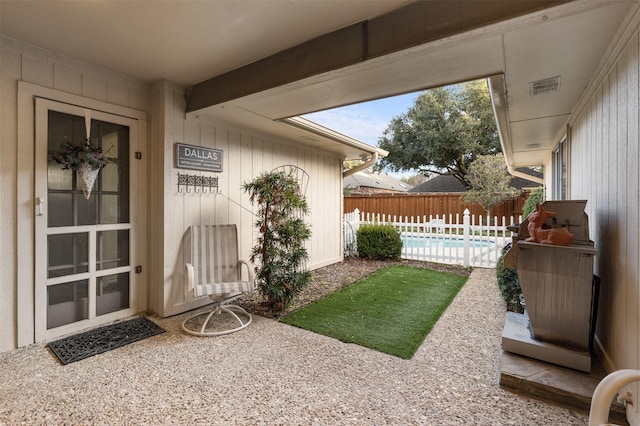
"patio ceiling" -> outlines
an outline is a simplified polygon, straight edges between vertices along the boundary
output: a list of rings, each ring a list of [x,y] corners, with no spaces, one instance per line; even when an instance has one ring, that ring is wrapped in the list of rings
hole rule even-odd
[[[1,30],[4,35],[149,82],[165,79],[190,88],[190,114],[219,119],[334,152],[351,159],[375,150],[342,135],[286,125],[282,119],[329,108],[495,75],[501,76],[503,84],[494,84],[494,98],[500,100],[501,130],[511,164],[515,167],[542,163],[596,69],[624,17],[636,2],[631,0],[596,0],[512,2],[501,0],[436,1],[413,3],[402,0],[366,1],[170,1],[28,1],[0,0]],[[303,56],[290,67],[299,73],[284,72],[294,78],[269,83],[266,77],[293,52],[303,43],[325,53],[313,68]],[[349,53],[349,47],[364,45],[356,40],[365,34],[369,47],[390,40],[392,47],[372,52],[370,48],[358,59],[347,59],[332,66],[327,50]],[[201,88],[230,78],[245,82],[244,91],[220,96]],[[559,91],[531,97],[529,83],[559,76]],[[408,19],[419,14],[439,17],[436,23]],[[394,24],[375,32],[375,24],[381,22]],[[258,64],[264,64],[259,73],[246,73]],[[413,30],[422,32],[421,36],[404,37]],[[449,25],[438,33],[438,24]],[[509,11],[517,3],[521,10]]]

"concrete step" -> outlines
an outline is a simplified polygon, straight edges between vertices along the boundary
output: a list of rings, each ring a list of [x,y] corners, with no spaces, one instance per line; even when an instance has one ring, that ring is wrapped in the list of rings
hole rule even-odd
[[[596,358],[592,357],[591,373],[587,373],[551,364],[508,352],[502,350],[500,382],[501,387],[520,394],[582,412],[589,413],[592,395],[600,380],[606,376],[605,370]],[[624,407],[617,403],[611,405],[610,422],[620,425],[627,425]]]

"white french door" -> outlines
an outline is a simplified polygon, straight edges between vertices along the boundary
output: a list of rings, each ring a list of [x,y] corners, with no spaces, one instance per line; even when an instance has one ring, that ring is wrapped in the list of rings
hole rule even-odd
[[[137,120],[49,100],[36,98],[35,191],[35,327],[36,341],[42,341],[128,316],[139,311],[136,272],[136,226],[135,195],[138,189],[137,174],[131,172],[134,153],[137,145]],[[111,162],[99,172],[89,199],[85,198],[76,172],[62,169],[53,159],[53,154],[64,143],[83,144],[88,134],[92,144],[101,146],[104,154]]]

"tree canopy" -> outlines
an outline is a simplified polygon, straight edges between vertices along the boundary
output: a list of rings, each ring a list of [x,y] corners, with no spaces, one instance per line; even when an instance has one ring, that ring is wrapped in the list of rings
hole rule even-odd
[[[381,165],[395,171],[419,170],[426,174],[442,174],[453,175],[469,188],[470,184],[467,178],[468,167],[480,155],[495,154],[502,151],[485,79],[457,85],[433,89],[423,92],[416,100],[414,105],[404,114],[393,118],[379,141],[380,148],[389,151],[389,155],[381,160]]]
[[[519,196],[521,191],[509,185],[513,177],[508,174],[503,155],[498,155],[481,155],[470,165],[467,174],[467,178],[471,187],[463,196],[466,202],[479,204],[489,215],[492,208],[506,200]]]

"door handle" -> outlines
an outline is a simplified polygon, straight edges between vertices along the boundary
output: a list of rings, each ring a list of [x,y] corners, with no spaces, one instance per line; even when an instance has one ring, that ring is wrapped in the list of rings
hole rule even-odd
[[[42,216],[44,213],[44,206],[45,202],[43,197],[37,197],[36,200],[36,215],[38,216]]]

